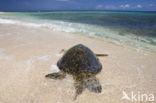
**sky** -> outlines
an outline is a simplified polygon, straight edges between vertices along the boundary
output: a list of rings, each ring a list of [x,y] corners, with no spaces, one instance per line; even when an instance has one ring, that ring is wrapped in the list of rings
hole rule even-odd
[[[156,0],[0,0],[0,11],[23,11],[40,10],[120,10],[137,11],[156,11]]]

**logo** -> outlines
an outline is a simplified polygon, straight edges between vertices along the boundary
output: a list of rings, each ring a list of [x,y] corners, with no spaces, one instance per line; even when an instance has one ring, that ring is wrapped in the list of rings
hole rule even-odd
[[[124,91],[123,90],[122,95],[123,95],[121,99],[124,100],[126,100],[134,102],[154,102],[154,94],[151,93],[151,94],[142,93],[139,91],[136,93],[132,91],[130,92],[132,93],[128,94]]]

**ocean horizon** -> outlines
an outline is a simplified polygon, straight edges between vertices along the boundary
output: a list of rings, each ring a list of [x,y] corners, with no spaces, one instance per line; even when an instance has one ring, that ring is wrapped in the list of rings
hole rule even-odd
[[[103,11],[108,12],[106,11],[110,12],[108,11],[120,12],[118,11],[127,12],[156,12],[155,10],[120,10],[122,9],[118,10],[104,10],[100,9],[102,10],[98,9],[99,10],[93,9],[84,9],[80,10],[76,9],[68,9],[70,10],[66,9],[60,9],[56,10],[58,9],[52,10],[48,9],[50,10],[46,9],[48,10],[38,9],[36,10],[11,10],[13,11],[9,10],[1,10],[0,12],[49,12],[62,11]]]

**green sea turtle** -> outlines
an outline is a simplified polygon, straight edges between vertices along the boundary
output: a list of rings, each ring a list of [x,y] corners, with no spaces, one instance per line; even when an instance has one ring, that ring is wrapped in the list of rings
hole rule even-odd
[[[76,90],[76,94],[74,98],[76,101],[77,96],[81,94],[86,87],[89,91],[97,93],[101,93],[102,89],[101,85],[99,81],[95,76],[98,73],[102,70],[102,66],[97,57],[89,48],[81,44],[79,44],[69,49],[57,63],[58,68],[59,66],[60,71],[56,73],[47,74],[45,77],[53,79],[61,79],[65,78],[66,74],[69,74],[73,76],[73,78],[75,81],[74,85]]]

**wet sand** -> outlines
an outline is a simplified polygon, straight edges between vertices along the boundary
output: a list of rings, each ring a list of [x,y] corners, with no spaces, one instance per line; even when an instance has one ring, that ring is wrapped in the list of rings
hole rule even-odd
[[[8,25],[0,24],[0,103],[64,103],[123,103],[132,103],[132,101],[126,100],[122,100],[122,92],[125,91],[129,96],[132,90],[135,94],[140,93],[152,94],[156,95],[156,53],[136,49],[131,47],[115,44],[106,40],[102,40],[69,33],[54,31],[44,28],[38,28],[28,27],[16,25]],[[87,46],[96,53],[105,53],[109,55],[108,57],[101,57],[99,58],[103,66],[102,72],[97,75],[102,85],[102,93],[98,94],[92,93],[87,90],[84,91],[83,94],[78,97],[76,101],[73,101],[75,91],[74,89],[72,76],[68,75],[64,80],[51,80],[44,77],[47,73],[56,72],[55,65],[61,56],[62,55],[58,53],[63,49],[67,50],[74,45],[82,43]]]

